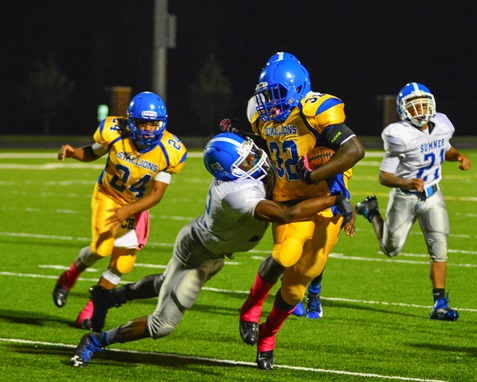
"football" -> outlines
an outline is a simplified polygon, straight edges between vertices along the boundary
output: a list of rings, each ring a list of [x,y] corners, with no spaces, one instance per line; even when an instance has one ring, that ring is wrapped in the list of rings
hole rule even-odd
[[[334,152],[332,149],[325,147],[316,147],[312,149],[307,153],[307,155],[308,163],[310,168],[313,170],[320,167],[329,161],[334,154]]]

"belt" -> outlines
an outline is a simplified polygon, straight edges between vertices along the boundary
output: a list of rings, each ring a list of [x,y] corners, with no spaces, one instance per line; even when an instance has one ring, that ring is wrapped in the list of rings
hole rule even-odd
[[[400,188],[401,191],[406,194],[411,194],[416,195],[421,197],[425,197],[427,198],[431,196],[437,192],[440,189],[438,184],[434,184],[434,185],[427,187],[423,192],[411,191],[408,190],[403,188]]]

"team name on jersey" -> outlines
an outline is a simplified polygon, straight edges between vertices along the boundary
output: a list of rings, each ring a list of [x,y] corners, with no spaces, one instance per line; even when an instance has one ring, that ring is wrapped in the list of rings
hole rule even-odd
[[[270,137],[277,136],[293,135],[297,134],[297,127],[293,125],[284,125],[286,126],[269,127],[265,128],[265,135]]]
[[[422,144],[420,147],[420,151],[421,153],[433,150],[437,148],[441,148],[445,146],[445,139],[440,139],[428,143]]]
[[[158,165],[142,159],[138,158],[135,157],[129,154],[125,153],[121,151],[121,152],[118,153],[117,158],[121,160],[125,161],[135,166],[147,169],[154,172],[158,172]]]

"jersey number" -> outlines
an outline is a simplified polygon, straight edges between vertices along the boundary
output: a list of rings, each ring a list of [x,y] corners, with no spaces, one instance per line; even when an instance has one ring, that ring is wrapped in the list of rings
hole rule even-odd
[[[431,152],[424,155],[424,160],[425,162],[430,161],[428,165],[424,167],[421,168],[416,176],[416,178],[423,178],[424,181],[428,181],[428,177],[427,175],[423,177],[423,175],[424,171],[429,169],[433,167],[435,163],[436,159],[436,158],[435,154]],[[445,157],[445,153],[444,149],[442,149],[439,154],[440,158],[440,163],[441,165],[444,161]],[[440,167],[437,167],[434,173],[434,179],[438,179],[439,177],[439,173]]]
[[[126,189],[126,185],[128,181],[130,176],[130,172],[129,168],[123,165],[118,164],[115,167],[118,173],[123,174],[119,177],[116,173],[111,180],[110,185],[115,189],[122,193]],[[135,197],[138,198],[143,198],[147,183],[149,182],[152,177],[149,173],[140,179],[135,183],[129,187],[129,191],[136,194]]]
[[[277,173],[280,178],[284,177],[285,173],[287,174],[289,180],[297,180],[299,179],[298,175],[296,171],[296,165],[299,159],[297,144],[293,141],[284,141],[281,146],[276,142],[270,142],[270,152],[275,161],[277,165]],[[282,157],[284,154],[288,154],[286,160],[283,160]]]

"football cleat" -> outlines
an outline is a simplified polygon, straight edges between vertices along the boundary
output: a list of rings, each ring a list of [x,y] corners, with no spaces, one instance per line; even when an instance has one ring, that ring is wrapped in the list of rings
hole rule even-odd
[[[306,313],[306,311],[303,302],[299,302],[301,303],[297,304],[293,312],[292,313],[296,316],[301,317],[305,315]]]
[[[76,319],[76,326],[77,328],[90,330],[92,327],[92,322],[91,320],[93,315],[94,309],[93,301],[90,299],[82,311],[80,311]]]
[[[58,307],[62,308],[66,303],[67,298],[70,290],[73,284],[69,278],[66,270],[60,276],[58,279],[53,292],[53,298],[54,304]]]
[[[256,360],[258,368],[264,370],[272,370],[273,368],[274,359],[273,350],[269,351],[261,352],[258,351]]]
[[[122,300],[114,294],[112,290],[108,290],[98,285],[96,285],[90,288],[90,293],[94,308],[92,317],[91,318],[91,322],[92,328],[94,332],[101,332],[104,326],[107,313],[110,307],[118,307],[122,305]]]
[[[53,301],[56,306],[60,308],[62,308],[66,303],[67,298],[69,293],[69,289],[61,285],[57,284],[54,289],[53,294]]]
[[[448,304],[448,295],[445,297],[441,298],[436,301],[430,314],[430,319],[433,319],[447,321],[455,321],[459,318],[459,313],[455,310],[450,308]]]
[[[86,333],[81,339],[79,344],[70,360],[70,364],[75,367],[83,367],[87,365],[94,353],[98,351],[102,352],[104,350],[104,346],[101,343],[101,333]]]
[[[259,334],[259,327],[258,323],[254,322],[244,321],[240,321],[239,328],[241,337],[244,342],[252,346],[256,344],[258,340]]]
[[[365,200],[361,202],[356,205],[356,213],[363,216],[369,221],[371,222],[372,218],[377,215],[379,215],[378,203],[377,199],[375,195],[371,196],[367,196]]]
[[[319,293],[315,294],[309,293],[307,295],[307,304],[306,317],[312,319],[317,319],[322,318],[323,314],[321,302]]]

